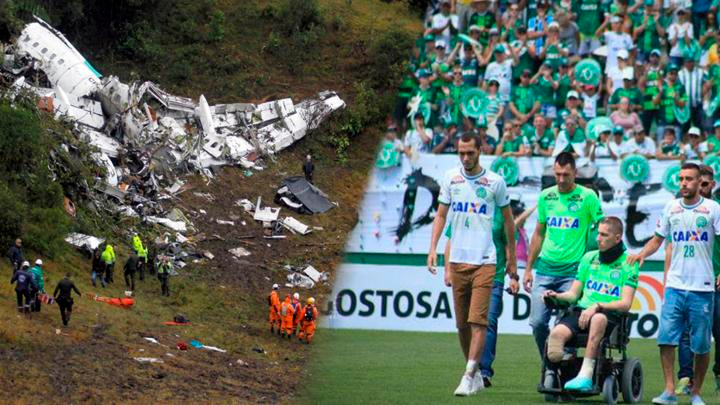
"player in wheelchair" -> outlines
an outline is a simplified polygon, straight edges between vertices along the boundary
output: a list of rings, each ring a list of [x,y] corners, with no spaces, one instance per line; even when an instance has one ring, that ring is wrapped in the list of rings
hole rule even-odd
[[[565,292],[546,291],[544,297],[546,304],[551,308],[559,309],[558,320],[547,339],[540,392],[546,393],[546,399],[551,400],[560,395],[587,396],[603,393],[607,402],[613,404],[617,402],[618,391],[622,390],[624,400],[632,404],[642,399],[642,368],[637,358],[626,358],[626,346],[629,339],[629,313],[638,282],[638,265],[626,265],[626,253],[622,241],[623,223],[617,217],[606,217],[599,223],[597,239],[599,250],[586,253],[579,265],[576,278],[569,290]],[[579,358],[573,349],[585,347],[584,356]],[[613,349],[620,355],[619,360],[613,357]]]

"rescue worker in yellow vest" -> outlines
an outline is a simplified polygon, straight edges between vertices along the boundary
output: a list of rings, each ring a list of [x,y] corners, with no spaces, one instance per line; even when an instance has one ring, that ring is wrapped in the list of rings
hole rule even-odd
[[[159,265],[157,270],[158,278],[161,283],[161,290],[163,296],[169,296],[169,279],[170,273],[173,269],[173,265],[168,256],[162,256],[161,261]]]
[[[318,315],[317,309],[315,305],[315,299],[311,296],[307,301],[307,305],[303,308],[301,316],[301,330],[299,334],[299,340],[301,341],[305,340],[307,344],[310,344],[315,332],[316,326],[315,322],[316,322]]]
[[[285,299],[282,303],[280,307],[280,314],[282,331],[281,335],[284,337],[291,338],[292,334],[293,320],[294,311],[291,300],[291,296],[288,294]]]
[[[135,253],[139,259],[138,262],[137,269],[139,273],[139,280],[144,280],[144,276],[145,270],[147,266],[148,260],[148,250],[144,246],[138,234],[136,232],[132,239],[132,243],[133,249]]]
[[[116,260],[116,256],[113,247],[108,243],[105,248],[101,256],[101,258],[105,264],[105,283],[109,284],[113,283],[113,268]]]

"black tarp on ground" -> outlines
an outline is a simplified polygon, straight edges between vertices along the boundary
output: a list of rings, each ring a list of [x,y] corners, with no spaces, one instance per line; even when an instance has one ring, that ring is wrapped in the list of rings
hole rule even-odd
[[[302,213],[306,212],[311,214],[322,213],[334,207],[334,206],[329,200],[326,194],[310,183],[302,176],[293,176],[284,179],[281,184],[275,197],[275,203],[281,203],[281,197],[286,197],[297,202],[302,204],[304,209],[296,210]],[[287,192],[280,193],[285,187],[287,187]]]

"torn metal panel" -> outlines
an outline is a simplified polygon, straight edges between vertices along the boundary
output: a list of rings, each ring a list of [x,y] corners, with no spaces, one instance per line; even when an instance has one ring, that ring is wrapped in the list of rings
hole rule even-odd
[[[104,112],[108,115],[112,115],[121,113],[127,110],[130,106],[131,93],[130,92],[130,86],[122,82],[115,76],[109,76],[103,81],[103,85],[96,93],[101,102]]]
[[[96,237],[89,235],[78,233],[69,233],[64,240],[68,243],[78,248],[87,250],[92,251],[98,247],[101,244],[105,242],[105,239]]]
[[[280,208],[266,207],[261,207],[261,197],[258,197],[257,203],[255,207],[254,215],[253,216],[254,220],[264,222],[273,222],[278,220]]]
[[[121,203],[123,202],[126,195],[127,194],[119,189],[119,188],[106,183],[100,183],[95,185],[94,189],[108,196],[113,198]]]
[[[308,265],[303,271],[303,273],[309,277],[316,283],[320,281],[322,277],[322,273],[320,272],[311,265]]]
[[[293,287],[298,287],[307,289],[311,289],[315,286],[315,282],[309,277],[303,274],[299,273],[293,273],[286,276],[289,283]]]
[[[214,124],[211,111],[206,99],[205,99],[204,95],[201,95],[199,101],[197,116],[199,117],[202,127],[203,131],[206,136],[215,135],[216,133],[215,124]]]
[[[141,96],[147,91],[151,95],[165,106],[169,110],[179,111],[188,114],[194,114],[196,108],[196,104],[190,98],[175,96],[168,93],[159,88],[154,82],[145,82]]]
[[[311,232],[313,230],[309,227],[296,219],[292,217],[285,217],[281,222],[282,225],[294,232],[301,233],[299,234],[305,235]]]
[[[205,137],[206,140],[203,149],[213,157],[215,158],[219,158],[223,155],[223,151],[225,146],[225,138],[221,136],[212,134]]]
[[[185,222],[179,221],[173,221],[167,218],[163,218],[152,216],[148,216],[144,217],[147,222],[156,223],[163,225],[178,232],[187,232],[187,226]]]

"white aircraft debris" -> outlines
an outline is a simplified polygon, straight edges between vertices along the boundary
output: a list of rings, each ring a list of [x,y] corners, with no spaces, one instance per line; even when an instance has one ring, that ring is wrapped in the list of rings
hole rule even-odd
[[[277,153],[304,137],[334,111],[345,107],[345,103],[332,91],[322,91],[314,98],[295,103],[289,98],[258,104],[242,103],[210,105],[203,94],[198,101],[169,94],[152,81],[124,83],[112,75],[103,77],[61,33],[36,16],[36,21],[26,25],[13,45],[0,47],[0,74],[13,84],[6,97],[14,98],[27,90],[39,97],[39,107],[73,123],[77,137],[97,148],[94,158],[99,165],[106,168],[104,176],[90,188],[115,199],[126,215],[129,208],[148,221],[160,223],[182,233],[186,228],[185,222],[167,218],[158,201],[179,192],[183,184],[181,177],[189,172],[200,173],[211,179],[219,166],[233,165],[263,170],[263,156]],[[263,221],[276,221],[279,208],[258,207],[255,214]]]

